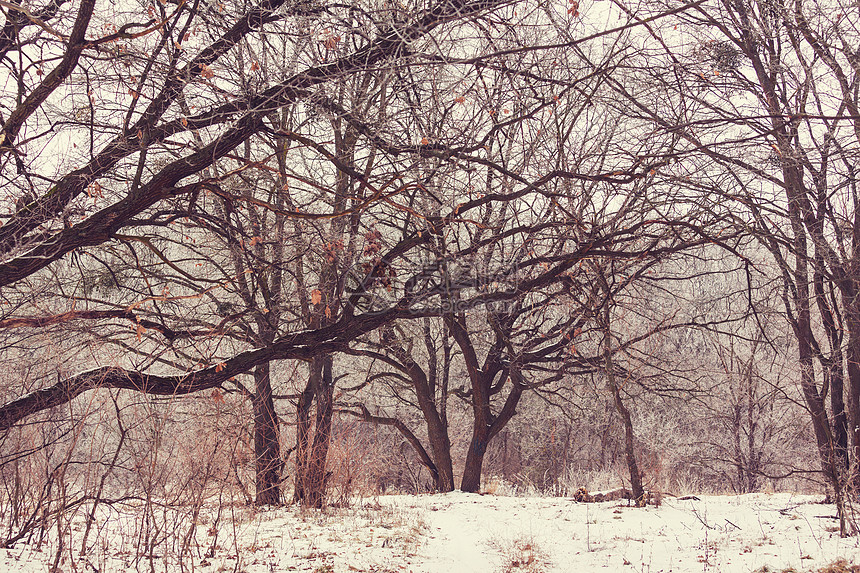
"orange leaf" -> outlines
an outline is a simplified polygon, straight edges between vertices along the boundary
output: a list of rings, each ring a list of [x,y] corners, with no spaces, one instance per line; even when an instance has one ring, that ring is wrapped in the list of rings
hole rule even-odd
[[[320,303],[322,298],[322,294],[320,290],[316,289],[312,291],[311,296],[311,302],[315,305]]]
[[[332,315],[330,307],[327,305],[325,308],[325,315],[327,318],[331,318]]]
[[[334,50],[340,40],[340,36],[329,36],[324,42],[326,49],[330,50]]]
[[[215,367],[216,372],[220,372],[224,369],[226,368],[226,363],[222,362],[218,363],[217,363]]]

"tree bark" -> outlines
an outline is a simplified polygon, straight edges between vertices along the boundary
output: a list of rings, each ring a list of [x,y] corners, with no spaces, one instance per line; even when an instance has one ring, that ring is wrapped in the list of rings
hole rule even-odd
[[[454,490],[453,465],[451,454],[451,445],[446,425],[437,408],[434,389],[429,382],[425,373],[412,359],[404,354],[404,364],[415,389],[418,404],[426,424],[429,443],[436,471],[434,478],[436,489],[441,492],[448,492]]]
[[[802,221],[801,204],[802,196],[798,194],[797,175],[791,166],[784,166],[783,171],[786,182],[786,192],[789,208],[789,218],[793,233],[793,244],[795,252],[795,265],[791,272],[795,288],[789,289],[793,294],[793,301],[796,312],[796,319],[791,323],[798,346],[798,356],[801,372],[801,389],[810,414],[817,445],[822,472],[834,492],[840,528],[840,535],[847,536],[846,510],[843,487],[844,478],[840,470],[830,423],[824,400],[815,382],[814,361],[814,338],[810,308],[810,288],[811,284],[807,259],[807,236]],[[850,357],[849,353],[849,381],[851,376]]]
[[[461,491],[465,492],[476,493],[480,491],[480,487],[483,461],[487,446],[489,442],[489,428],[475,423],[473,429],[473,435],[471,440],[464,467],[464,472],[461,484]]]
[[[625,434],[625,458],[629,473],[632,493],[637,507],[644,507],[646,503],[645,493],[642,483],[642,479],[635,453],[635,440],[632,419],[630,412],[624,403],[615,376],[611,344],[610,315],[609,298],[607,298],[604,310],[604,329],[603,356],[606,379],[612,393],[616,409],[622,418]],[[611,296],[607,292],[607,297]]]
[[[332,373],[333,355],[322,355],[313,359],[310,364],[310,371],[308,383],[299,400],[297,407],[297,421],[296,464],[295,483],[293,501],[306,506],[320,508],[324,505],[327,482],[326,469],[327,455],[330,443],[333,409],[333,394],[334,386]],[[315,400],[316,410],[312,426],[310,413]]]
[[[825,387],[829,387],[834,446],[840,467],[847,471],[849,467],[848,444],[848,420],[844,402],[845,390],[845,378],[843,369],[842,330],[837,323],[836,317],[825,287],[824,269],[825,267],[823,258],[817,250],[815,258],[815,269],[813,275],[814,292],[817,304],[830,347],[830,354],[823,363]]]
[[[856,467],[860,459],[860,317],[857,310],[851,307],[857,306],[857,302],[850,301],[847,316],[847,320],[849,332],[849,339],[846,353],[848,378],[849,384],[847,396],[844,407],[847,412],[849,463]],[[858,486],[858,477],[855,470],[848,478],[854,486]]]
[[[256,464],[256,505],[277,505],[281,504],[280,486],[282,467],[280,456],[280,450],[278,418],[274,408],[270,375],[270,363],[263,363],[254,369],[255,391],[253,399],[254,421],[254,436]]]
[[[307,477],[308,460],[310,449],[311,423],[310,413],[313,403],[314,393],[317,386],[316,377],[321,376],[321,368],[318,368],[318,362],[315,358],[309,362],[309,377],[304,389],[300,395],[297,404],[296,411],[297,427],[296,432],[295,459],[294,489],[293,498],[293,503],[304,503],[305,495],[305,484]]]
[[[487,391],[480,394],[486,397],[486,402],[473,402],[473,410],[479,410],[486,413],[484,418],[476,415],[473,425],[473,435],[467,455],[461,487],[463,492],[478,492],[480,488],[483,460],[489,443],[507,424],[515,414],[518,403],[526,386],[516,366],[507,371],[501,371],[502,378],[496,387],[491,386],[491,377],[482,373],[481,377],[485,383]],[[511,381],[512,387],[503,405],[498,414],[492,414],[488,397],[498,391],[508,377]],[[473,391],[473,401],[475,400]]]
[[[316,391],[316,410],[314,436],[309,457],[305,485],[305,505],[316,508],[323,508],[328,479],[326,465],[331,436],[333,409],[333,401],[334,383],[332,373],[333,355],[326,355],[320,358],[322,365],[321,376],[317,378],[318,384]]]

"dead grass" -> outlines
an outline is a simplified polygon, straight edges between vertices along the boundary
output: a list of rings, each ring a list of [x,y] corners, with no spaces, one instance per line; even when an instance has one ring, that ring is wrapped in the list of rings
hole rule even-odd
[[[855,565],[849,564],[845,559],[839,559],[826,566],[816,570],[816,573],[860,573],[860,565]],[[752,572],[755,573],[801,573],[793,568],[779,569],[773,569],[765,565]]]
[[[537,547],[533,541],[520,540],[513,543],[510,547],[503,551],[503,562],[499,573],[545,573],[548,564],[542,551]]]
[[[855,565],[849,564],[845,559],[840,559],[822,568],[818,569],[818,573],[860,573],[860,565]]]

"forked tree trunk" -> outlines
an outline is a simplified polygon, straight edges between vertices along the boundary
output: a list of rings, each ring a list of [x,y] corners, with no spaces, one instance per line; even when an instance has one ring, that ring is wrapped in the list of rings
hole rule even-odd
[[[300,398],[297,410],[298,423],[296,451],[296,465],[294,501],[310,507],[320,508],[324,505],[327,482],[326,464],[331,435],[333,408],[333,396],[334,386],[332,372],[333,358],[330,354],[314,358],[311,362],[308,385]],[[316,400],[316,413],[311,437],[310,412],[314,399]]]
[[[824,399],[815,383],[814,359],[815,355],[809,292],[810,285],[807,259],[797,254],[792,272],[795,286],[793,290],[796,318],[792,326],[798,345],[798,357],[801,371],[800,376],[801,389],[809,412],[816,440],[822,471],[834,494],[841,536],[845,536],[853,532],[849,526],[845,493],[846,473],[840,466],[840,456],[831,431],[831,425],[826,409]],[[807,253],[806,236],[797,207],[797,201],[791,193],[792,187],[787,187],[789,202],[790,220],[794,234],[794,246],[797,253]],[[852,378],[851,353],[851,346],[849,343],[848,364],[848,375],[850,383]],[[848,408],[849,414],[849,424],[852,419],[849,400]],[[849,436],[849,446],[854,442]]]
[[[281,503],[280,486],[282,467],[280,452],[278,419],[274,407],[270,377],[270,363],[267,362],[256,367],[254,371],[255,393],[253,398],[255,451],[256,465],[256,505],[277,505]]]
[[[331,436],[333,409],[333,394],[334,386],[332,372],[332,355],[327,355],[322,358],[322,374],[319,378],[320,383],[316,392],[316,411],[314,437],[308,462],[307,475],[305,485],[306,505],[320,509],[324,505],[327,482],[327,476],[326,465]]]
[[[319,370],[315,368],[315,364],[313,360],[310,365],[310,371],[307,383],[298,400],[296,410],[297,427],[296,432],[294,486],[293,503],[302,503],[305,498],[305,487],[306,473],[310,448],[310,439],[312,427],[310,414],[313,403],[315,383],[315,376],[319,374]]]
[[[511,369],[508,373],[502,375],[511,380],[511,389],[503,405],[498,414],[493,414],[490,407],[489,398],[491,394],[492,376],[483,373],[476,378],[480,382],[482,390],[478,392],[473,392],[473,409],[475,416],[473,423],[473,435],[467,455],[460,490],[466,492],[479,492],[480,488],[483,462],[489,443],[506,425],[514,415],[525,385],[518,370]]]

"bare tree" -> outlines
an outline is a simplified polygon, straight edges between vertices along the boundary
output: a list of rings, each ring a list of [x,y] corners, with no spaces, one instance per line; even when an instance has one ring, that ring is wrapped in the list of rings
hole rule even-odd
[[[855,182],[852,156],[858,139],[855,83],[858,70],[855,61],[856,29],[842,21],[843,9],[837,2],[827,7],[805,3],[727,2],[700,5],[679,17],[671,33],[648,25],[640,39],[661,47],[662,58],[649,57],[648,70],[641,68],[643,83],[614,86],[648,129],[673,133],[680,141],[675,168],[666,171],[666,183],[699,195],[699,205],[730,214],[770,252],[783,285],[784,315],[794,331],[800,369],[800,385],[816,437],[823,474],[837,497],[843,535],[852,528],[845,521],[847,466],[852,463],[844,451],[855,439],[849,431],[856,416],[854,338],[855,253],[853,234]],[[625,13],[644,16],[649,12],[633,2],[615,4]],[[842,330],[848,331],[848,341],[842,341]],[[848,389],[842,386],[847,371]],[[816,361],[823,374],[816,374]]]

